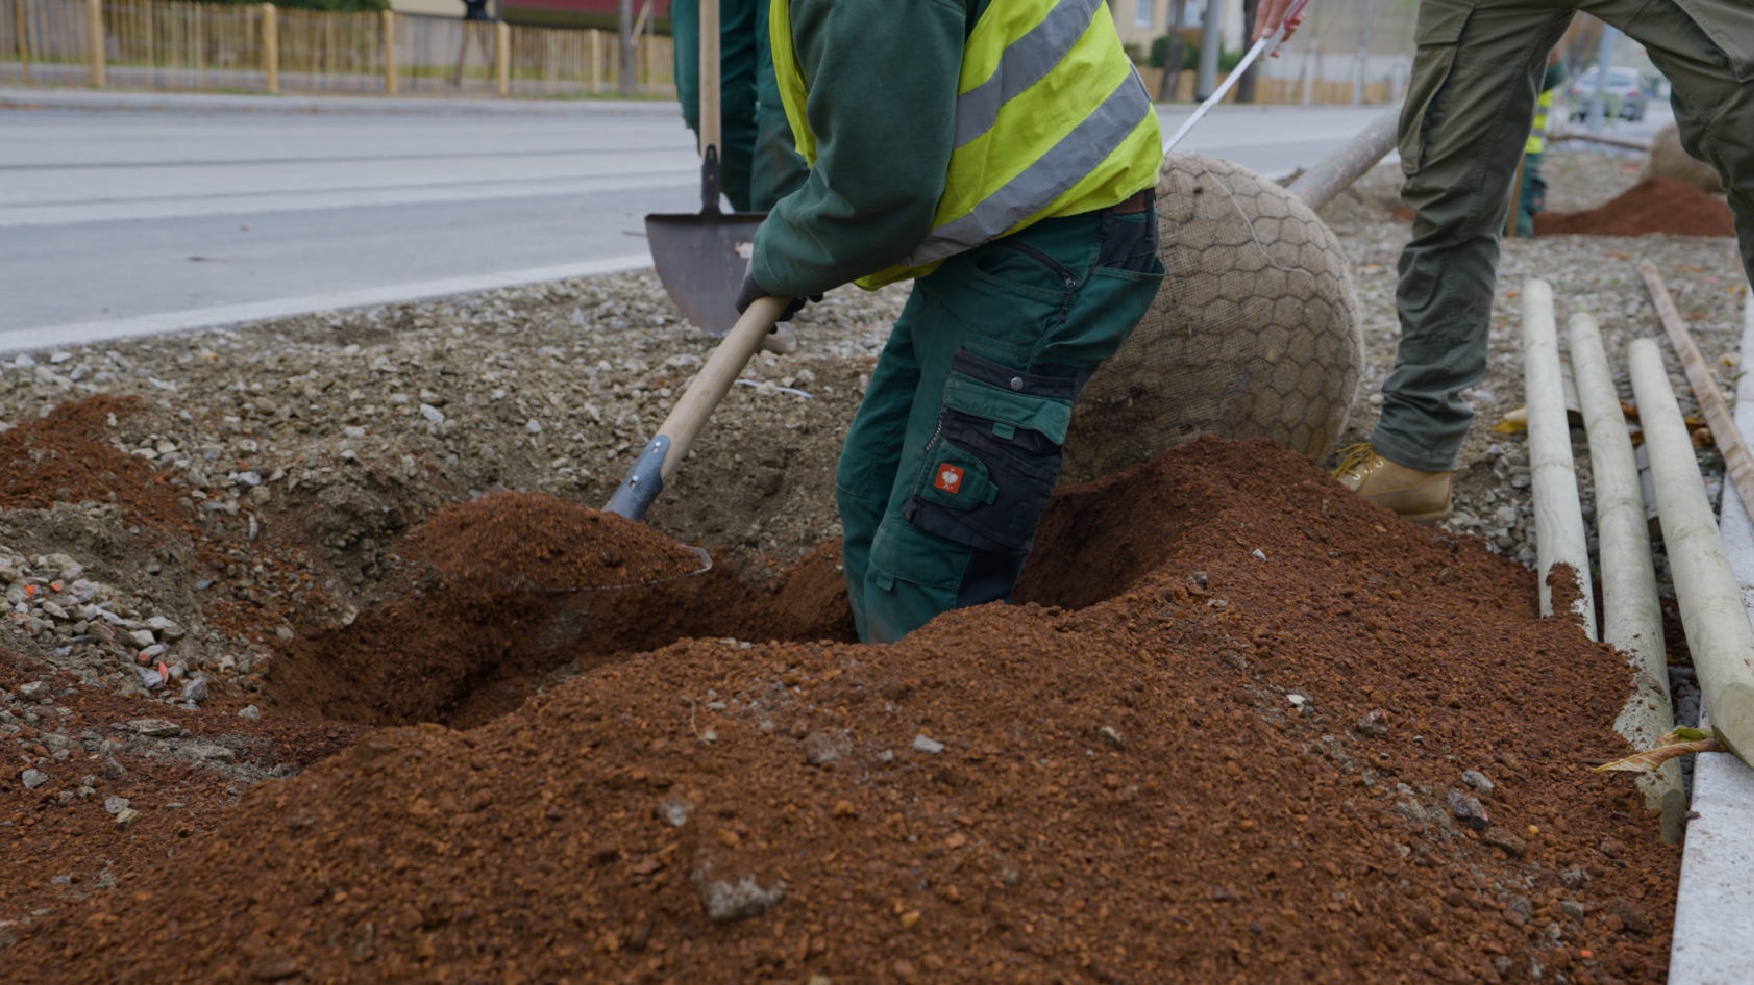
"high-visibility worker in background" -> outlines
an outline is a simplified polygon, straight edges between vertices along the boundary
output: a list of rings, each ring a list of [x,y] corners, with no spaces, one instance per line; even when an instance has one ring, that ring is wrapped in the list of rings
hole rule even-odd
[[[1150,306],[1165,272],[1157,254],[1154,191],[1162,158],[1160,130],[1152,102],[1116,35],[1108,4],[1095,0],[773,0],[770,25],[776,76],[798,148],[812,166],[804,186],[775,205],[759,231],[739,308],[766,294],[802,300],[853,280],[868,289],[914,277],[912,294],[886,343],[847,435],[836,474],[846,582],[862,640],[891,642],[950,609],[1009,597],[1056,479],[1074,398],[1094,370],[1118,348]]]
[[[1528,237],[1534,234],[1534,214],[1545,210],[1545,198],[1547,186],[1540,169],[1547,143],[1549,120],[1557,89],[1566,79],[1568,73],[1556,47],[1549,55],[1529,135],[1525,144],[1516,231],[1518,237]]]
[[[762,212],[803,183],[806,165],[794,149],[790,129],[775,81],[767,38],[768,0],[718,0],[720,20],[720,185],[735,212]],[[674,0],[671,11],[676,89],[687,127],[699,136],[699,0]]]

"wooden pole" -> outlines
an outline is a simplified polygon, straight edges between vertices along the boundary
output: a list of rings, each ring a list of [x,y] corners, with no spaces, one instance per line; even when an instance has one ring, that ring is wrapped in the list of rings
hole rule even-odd
[[[266,91],[271,94],[279,94],[279,74],[277,8],[273,3],[264,3],[262,7],[263,57]]]
[[[1562,396],[1561,371],[1552,288],[1545,280],[1526,279],[1523,292],[1523,333],[1529,452],[1536,531],[1539,610],[1543,617],[1555,614],[1551,573],[1559,567],[1568,568],[1572,579],[1571,618],[1590,640],[1599,640],[1588,552],[1566,410]]]
[[[1641,272],[1653,299],[1659,319],[1682,363],[1690,384],[1718,447],[1723,455],[1727,470],[1737,492],[1745,503],[1754,503],[1754,459],[1734,418],[1705,361],[1692,340],[1655,265],[1646,260],[1641,266]]]
[[[27,84],[31,81],[30,63],[31,57],[28,29],[28,22],[25,7],[23,0],[15,0],[14,4],[16,27],[18,39],[18,48],[21,64],[22,81]]]
[[[495,23],[495,54],[496,90],[499,96],[509,95],[510,84],[511,38],[509,25],[503,20]]]
[[[1754,754],[1754,631],[1712,509],[1706,499],[1695,452],[1669,382],[1656,339],[1636,339],[1628,344],[1628,359],[1647,450],[1664,541],[1687,644],[1696,668],[1705,714],[1722,743],[1746,763]]]
[[[105,85],[106,51],[106,42],[102,8],[102,0],[88,0],[88,35],[90,44],[88,52],[90,70],[91,86],[100,88]]]
[[[398,91],[398,83],[395,50],[395,13],[391,10],[385,10],[381,12],[384,54],[386,93],[394,96]]]
[[[600,94],[602,85],[601,57],[602,53],[601,34],[597,29],[591,29],[589,33],[589,56],[590,90],[591,94]]]
[[[1661,613],[1640,479],[1624,415],[1597,322],[1587,313],[1575,312],[1569,320],[1570,355],[1587,435],[1594,485],[1602,594],[1602,639],[1626,656],[1633,690],[1613,725],[1637,751],[1652,749],[1674,726]],[[1680,841],[1686,804],[1678,761],[1671,761],[1637,780],[1649,808],[1660,812],[1662,839],[1670,845]]]
[[[1287,190],[1300,198],[1313,210],[1319,210],[1335,196],[1380,162],[1395,145],[1399,111],[1398,105],[1380,114],[1344,146],[1313,166],[1293,182]]]
[[[1556,142],[1578,140],[1643,151],[1648,151],[1650,145],[1648,141],[1607,135],[1562,131],[1548,136],[1549,143]]]

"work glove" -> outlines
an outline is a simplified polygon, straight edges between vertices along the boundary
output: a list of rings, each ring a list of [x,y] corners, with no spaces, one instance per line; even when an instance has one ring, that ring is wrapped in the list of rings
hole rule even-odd
[[[761,287],[755,279],[751,268],[747,269],[736,303],[736,307],[739,314],[745,313],[747,309],[758,297],[777,296]],[[808,297],[800,296],[793,296],[778,321],[783,322],[790,322],[796,314],[803,309],[808,301],[821,302],[823,295],[815,294]]]

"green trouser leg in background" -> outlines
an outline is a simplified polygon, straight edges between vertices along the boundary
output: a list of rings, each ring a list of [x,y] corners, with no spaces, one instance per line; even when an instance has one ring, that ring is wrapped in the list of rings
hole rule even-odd
[[[1524,154],[1521,187],[1519,191],[1519,209],[1517,221],[1517,236],[1526,238],[1534,235],[1534,214],[1545,210],[1545,196],[1547,184],[1539,171],[1544,154]]]
[[[768,28],[769,4],[757,2],[757,95],[756,138],[750,188],[750,209],[765,213],[778,201],[801,185],[807,177],[808,167],[802,156],[797,153],[789,121],[786,116],[772,61]]]
[[[1011,237],[954,257],[918,282],[885,347],[847,436],[837,471],[837,495],[844,532],[844,570],[860,638],[868,643],[893,642],[945,610],[1009,597],[1058,474],[1074,397],[1091,373],[1120,346],[1154,298],[1164,272],[1156,253],[1155,216],[1149,211],[1123,216],[1108,210],[1043,221]]]
[[[721,122],[720,171],[721,188],[735,211],[743,212],[751,209],[751,184],[757,136],[757,96],[758,52],[766,49],[765,33],[758,34],[758,12],[766,6],[764,0],[720,0],[720,118]],[[699,0],[676,0],[671,11],[674,48],[674,73],[679,101],[687,127],[698,136],[700,87],[699,58]]]
[[[1421,0],[1417,30],[1418,51],[1401,119],[1399,153],[1406,178],[1402,198],[1415,214],[1412,239],[1401,256],[1397,305],[1403,332],[1395,368],[1385,383],[1382,415],[1370,439],[1377,452],[1402,466],[1429,471],[1452,470],[1473,416],[1461,394],[1484,374],[1489,321],[1496,290],[1496,265],[1516,167],[1525,146],[1547,57],[1578,9],[1596,15],[1643,44],[1649,57],[1671,82],[1683,144],[1690,152],[1714,165],[1725,180],[1745,265],[1754,276],[1754,57],[1754,4],[1729,0],[1670,0]]]

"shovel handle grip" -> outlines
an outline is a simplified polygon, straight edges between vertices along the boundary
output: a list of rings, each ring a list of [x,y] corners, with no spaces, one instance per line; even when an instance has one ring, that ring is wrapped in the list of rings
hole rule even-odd
[[[707,419],[732,386],[749,359],[761,348],[789,302],[786,298],[764,297],[755,300],[722,340],[627,473],[603,511],[638,521],[664,488],[665,483],[686,456]]]
[[[668,478],[684,459],[702,428],[718,404],[728,392],[749,360],[761,347],[787,306],[789,299],[763,296],[753,302],[719,344],[656,433],[669,439],[670,446],[661,470],[662,477]]]

